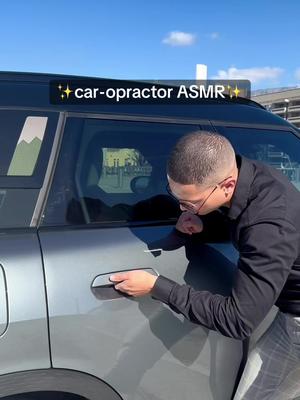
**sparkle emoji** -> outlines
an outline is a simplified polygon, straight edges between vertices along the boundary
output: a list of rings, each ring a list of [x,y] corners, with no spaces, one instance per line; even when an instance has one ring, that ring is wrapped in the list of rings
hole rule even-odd
[[[63,91],[65,94],[66,92],[67,99],[68,99],[70,95],[73,91],[74,90],[70,90],[69,86],[67,84],[67,88],[64,90]]]
[[[235,94],[236,98],[237,98],[241,91],[239,90],[237,86],[235,86],[235,90],[234,88],[233,93]]]
[[[60,94],[61,99],[64,99],[66,97],[68,99],[70,95],[73,91],[73,89],[72,91],[67,83],[67,85],[66,89],[63,89],[63,87],[60,83],[58,86],[59,91],[63,93]]]

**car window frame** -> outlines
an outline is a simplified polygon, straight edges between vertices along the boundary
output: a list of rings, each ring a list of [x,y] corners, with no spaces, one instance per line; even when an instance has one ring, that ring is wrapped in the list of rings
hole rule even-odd
[[[166,117],[147,115],[125,114],[113,114],[85,112],[65,111],[67,112],[60,113],[64,115],[64,122],[59,135],[59,144],[57,151],[55,164],[52,171],[51,180],[48,184],[47,196],[43,199],[43,206],[40,211],[40,215],[36,222],[39,228],[43,230],[53,230],[57,229],[70,230],[120,228],[128,227],[133,228],[138,227],[176,225],[176,218],[167,220],[147,221],[122,222],[116,221],[104,222],[98,221],[85,224],[72,224],[74,225],[65,224],[43,225],[44,212],[46,208],[49,194],[53,183],[53,178],[60,151],[60,147],[65,133],[65,126],[69,118],[84,119],[111,120],[125,121],[162,123],[178,125],[192,125],[196,126],[201,130],[217,132],[216,126],[269,130],[288,131],[292,133],[300,140],[300,132],[290,124],[285,125],[271,124],[251,124],[232,121],[212,120],[200,118],[182,118]]]
[[[189,125],[193,126],[197,129],[206,130],[210,129],[211,125],[208,120],[193,120],[162,117],[141,116],[137,115],[109,114],[80,113],[74,112],[64,112],[65,118],[64,127],[67,126],[68,120],[72,118],[78,119],[78,123],[82,122],[86,119],[91,119],[115,121],[127,121],[139,123],[156,123],[170,125]],[[53,177],[57,167],[57,164],[53,170],[51,183],[49,185],[49,190],[45,199],[43,208],[38,223],[39,228],[46,229],[52,229],[56,227],[70,229],[74,228],[77,229],[104,228],[123,227],[148,226],[169,225],[174,225],[177,219],[160,220],[150,221],[104,221],[91,221],[85,224],[77,224],[68,225],[70,224],[43,225],[45,210],[47,206],[49,194],[53,184]],[[65,132],[64,128],[60,138],[60,145],[62,144]],[[56,165],[58,160],[61,148],[59,148],[57,154]],[[195,122],[202,122],[202,126]]]

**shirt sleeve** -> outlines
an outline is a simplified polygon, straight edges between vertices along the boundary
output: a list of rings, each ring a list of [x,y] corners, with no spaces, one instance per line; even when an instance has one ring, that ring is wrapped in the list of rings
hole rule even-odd
[[[152,297],[165,303],[174,311],[182,314],[190,321],[204,326],[210,329],[215,330],[226,336],[238,339],[243,339],[249,336],[262,320],[270,309],[275,303],[285,283],[298,254],[299,234],[291,223],[283,220],[259,222],[242,230],[240,234],[240,256],[238,262],[238,266],[233,287],[230,296],[224,296],[206,291],[197,291],[188,285],[181,285],[163,276],[159,276],[151,292]]]

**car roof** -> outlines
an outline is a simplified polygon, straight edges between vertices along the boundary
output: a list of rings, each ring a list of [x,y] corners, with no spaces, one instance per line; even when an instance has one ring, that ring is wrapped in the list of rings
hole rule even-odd
[[[55,105],[50,103],[49,96],[49,85],[51,80],[84,80],[91,79],[99,80],[99,83],[105,79],[113,82],[133,82],[128,80],[121,80],[84,76],[60,74],[25,72],[20,72],[0,71],[0,106],[10,107],[23,107],[46,108],[50,110],[89,113],[122,114],[131,114],[145,116],[176,118],[217,121],[257,124],[277,125],[293,127],[290,123],[266,110],[263,106],[252,100],[239,98],[233,103],[227,99],[223,100],[209,101],[209,104],[205,99],[197,104],[181,105],[175,104],[171,105],[161,104],[150,105],[144,104],[139,105],[135,104],[130,105],[98,104],[89,105],[85,104],[63,104]]]

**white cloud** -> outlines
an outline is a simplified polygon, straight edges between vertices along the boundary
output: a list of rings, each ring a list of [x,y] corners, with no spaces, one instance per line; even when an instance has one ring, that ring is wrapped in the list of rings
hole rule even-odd
[[[295,72],[295,78],[300,81],[300,68],[298,68]]]
[[[251,83],[255,83],[266,80],[276,80],[282,74],[284,70],[278,67],[267,67],[255,68],[257,67],[243,69],[239,69],[234,67],[230,67],[227,71],[225,70],[219,70],[218,75],[213,77],[215,79],[249,79]]]
[[[213,32],[207,35],[211,40],[213,40],[219,39],[220,36],[218,32]]]
[[[189,46],[195,43],[196,37],[196,35],[189,33],[177,31],[171,31],[166,38],[164,38],[162,42],[169,45],[174,46]]]

